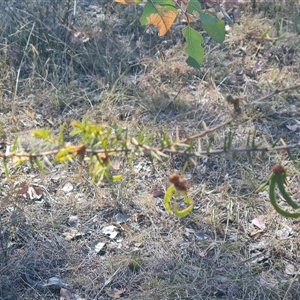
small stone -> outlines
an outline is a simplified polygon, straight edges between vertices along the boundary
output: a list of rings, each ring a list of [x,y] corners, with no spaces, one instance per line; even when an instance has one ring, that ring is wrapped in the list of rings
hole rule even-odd
[[[65,194],[67,194],[71,192],[74,188],[72,184],[70,183],[66,183],[63,187],[62,189]]]

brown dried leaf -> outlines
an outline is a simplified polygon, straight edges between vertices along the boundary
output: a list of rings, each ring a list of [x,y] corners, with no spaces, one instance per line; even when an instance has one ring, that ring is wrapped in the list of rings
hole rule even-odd
[[[163,197],[165,194],[165,192],[160,188],[156,189],[154,189],[150,192],[154,198],[159,197]]]
[[[296,124],[294,125],[286,125],[286,127],[290,130],[294,132],[295,131],[298,129],[298,125]]]
[[[28,184],[27,186],[26,182],[23,182],[19,184],[19,188],[17,189],[17,193],[20,195],[26,196],[28,192]]]
[[[118,225],[121,227],[123,228],[121,229],[123,229],[127,232],[131,234],[131,231],[128,225],[124,223]]]
[[[106,290],[106,294],[110,297],[114,299],[118,299],[124,294],[126,290],[123,288],[124,289],[119,289],[111,288],[113,289],[108,289]]]
[[[253,225],[257,226],[259,228],[264,230],[266,227],[263,219],[258,217],[259,218],[255,218],[251,221]]]

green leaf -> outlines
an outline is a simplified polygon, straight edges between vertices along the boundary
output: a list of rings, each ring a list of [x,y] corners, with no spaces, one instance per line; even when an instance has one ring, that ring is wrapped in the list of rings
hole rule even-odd
[[[5,172],[6,177],[8,178],[9,176],[9,170],[7,162],[7,158],[3,158],[3,164]]]
[[[200,11],[200,20],[202,24],[211,25],[213,25],[217,23],[218,19],[214,14],[208,11],[204,12],[205,11]]]
[[[192,67],[196,69],[200,70],[200,65],[196,60],[189,56],[187,60],[186,61],[187,64]]]
[[[200,64],[203,60],[204,54],[204,50],[201,45],[203,43],[203,39],[200,33],[195,30],[189,26],[186,26],[182,31],[182,33],[187,42],[187,45],[185,49],[186,52],[189,56],[186,62],[190,65],[199,69],[200,68]]]
[[[57,139],[59,145],[63,145],[64,141],[64,132],[66,125],[66,123],[63,123],[60,127],[60,129]]]
[[[198,18],[199,18],[200,12],[201,14],[201,8],[199,0],[189,0],[191,1],[187,2],[188,3],[187,12],[192,15]]]
[[[279,135],[275,141],[273,143],[271,147],[272,147],[272,148],[276,146],[282,137],[282,136]]]
[[[55,158],[55,162],[58,163],[62,163],[72,159],[76,154],[75,150],[79,147],[73,146],[69,146],[61,150],[56,154]]]
[[[209,138],[208,144],[206,148],[206,150],[208,153],[211,149],[212,144],[214,141],[214,137],[215,137],[214,133],[210,135]]]
[[[11,150],[13,151],[11,152],[16,152],[18,147],[18,140],[19,140],[18,136],[16,136],[13,142]]]
[[[122,175],[114,175],[113,174],[112,179],[114,182],[118,181],[122,179]]]
[[[27,157],[19,157],[15,156],[14,158],[13,156],[13,162],[14,166],[20,166],[22,165],[30,159],[26,156]]]
[[[246,153],[250,164],[252,165],[253,163],[252,159],[252,155],[251,151],[247,151]]]
[[[225,25],[224,21],[220,20],[213,14],[209,12],[205,12],[201,11],[200,14],[200,20],[204,29],[216,42],[223,43],[225,39]]]
[[[32,161],[38,168],[43,174],[44,172],[45,174],[44,169],[41,163],[38,159],[39,158],[33,157],[31,157],[30,162]]]
[[[40,130],[36,130],[32,132],[33,137],[35,137],[41,139],[47,139],[51,136],[50,135],[49,129],[38,129]]]

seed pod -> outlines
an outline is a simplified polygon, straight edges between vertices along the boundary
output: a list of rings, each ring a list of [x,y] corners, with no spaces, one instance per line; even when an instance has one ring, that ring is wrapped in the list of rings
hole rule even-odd
[[[270,201],[273,206],[278,213],[285,217],[290,218],[298,218],[300,217],[300,213],[291,213],[287,211],[281,209],[278,205],[276,201],[275,189],[277,182],[277,177],[275,173],[273,172],[270,178],[269,189],[269,195]]]

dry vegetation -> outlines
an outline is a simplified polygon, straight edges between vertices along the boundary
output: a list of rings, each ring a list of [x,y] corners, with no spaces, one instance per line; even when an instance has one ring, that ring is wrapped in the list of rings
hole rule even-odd
[[[273,165],[280,162],[289,169],[289,189],[295,200],[299,200],[299,154],[295,150],[293,163],[285,153],[255,154],[250,163],[245,153],[234,158],[225,155],[195,158],[196,164],[190,164],[184,173],[189,185],[189,194],[196,204],[190,216],[180,220],[164,212],[162,197],[168,185],[168,176],[175,171],[181,172],[186,158],[174,155],[162,162],[151,162],[144,156],[135,159],[129,167],[125,162],[116,166],[123,175],[122,182],[114,184],[104,181],[98,185],[91,185],[88,170],[79,171],[79,164],[47,166],[45,175],[29,165],[18,167],[10,166],[10,179],[1,168],[0,205],[0,299],[237,299],[300,299],[299,271],[300,231],[299,220],[288,220],[275,213],[268,199],[267,190],[255,195],[254,190],[266,180]],[[0,133],[1,151],[5,151],[17,135],[25,149],[40,145],[30,136],[30,130],[47,127],[56,134],[60,125],[85,116],[92,122],[110,125],[114,123],[136,132],[144,128],[149,132],[158,132],[162,127],[174,135],[176,126],[184,137],[202,130],[202,120],[210,127],[229,119],[233,109],[225,100],[227,94],[239,97],[244,105],[277,88],[284,88],[300,83],[300,39],[294,31],[300,29],[300,7],[296,0],[278,4],[274,1],[264,2],[254,10],[249,6],[244,8],[240,17],[229,31],[224,45],[216,45],[205,33],[205,61],[199,72],[186,66],[180,30],[183,26],[179,21],[165,38],[158,38],[153,28],[143,28],[139,25],[140,7],[126,7],[103,0],[94,1],[88,6],[79,1],[74,12],[74,1],[38,0],[0,1]],[[298,90],[276,96],[248,110],[233,124],[216,133],[213,148],[221,148],[225,134],[232,130],[235,135],[233,146],[245,146],[249,132],[256,132],[256,142],[272,143],[281,135],[287,144],[299,142],[300,94]],[[286,36],[275,43],[254,40],[268,30],[269,37]],[[258,218],[267,226],[261,231],[251,221]],[[203,146],[209,140],[204,137]]]

